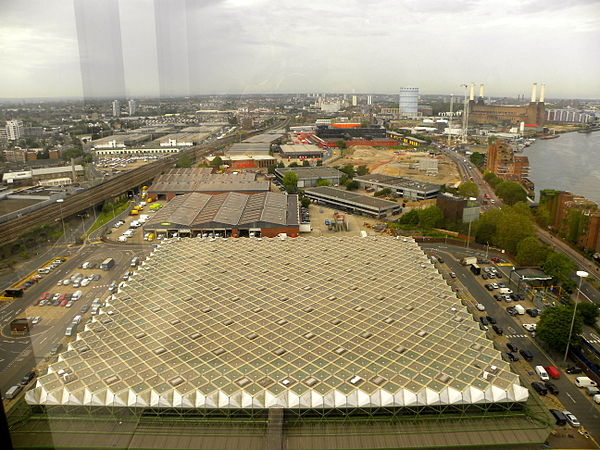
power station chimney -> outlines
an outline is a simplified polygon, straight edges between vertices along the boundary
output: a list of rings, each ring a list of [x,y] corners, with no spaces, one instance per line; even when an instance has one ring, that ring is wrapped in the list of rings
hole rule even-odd
[[[469,99],[470,101],[474,101],[474,88],[475,84],[473,83],[471,83],[470,86],[470,94]]]
[[[541,84],[540,93],[539,102],[542,103],[544,103],[545,95],[545,84],[543,83]]]
[[[484,83],[480,84],[479,89],[479,98],[483,99],[484,95],[484,84],[482,84]]]
[[[537,83],[533,83],[532,85],[531,94],[531,103],[535,103],[536,102],[537,88]]]

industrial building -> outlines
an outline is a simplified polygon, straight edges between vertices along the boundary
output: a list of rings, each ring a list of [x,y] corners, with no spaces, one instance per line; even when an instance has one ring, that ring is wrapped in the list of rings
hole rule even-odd
[[[101,138],[91,141],[91,144],[94,149],[109,149],[122,148],[130,146],[138,146],[142,143],[151,139],[153,135],[142,133],[122,133]]]
[[[210,195],[195,192],[178,196],[157,212],[151,218],[144,226],[144,230],[163,234],[169,236],[176,232],[181,236],[194,236],[206,233],[218,233],[223,237],[248,237],[252,232],[255,236],[272,237],[278,236],[281,232],[293,237],[298,235],[299,229],[297,196],[278,193],[266,192],[258,194],[243,194],[232,192],[224,194]]]
[[[331,185],[339,185],[339,181],[343,173],[335,168],[322,166],[318,166],[314,167],[298,167],[276,168],[274,173],[279,180],[282,180],[286,173],[291,172],[295,173],[298,178],[297,186],[300,188],[312,187],[316,186],[319,180],[324,180],[329,181]]]
[[[168,147],[122,147],[118,148],[110,148],[96,149],[92,152],[97,156],[120,155],[132,155],[136,156],[153,155],[169,155],[178,153],[182,150],[180,148]]]
[[[318,158],[322,158],[324,150],[320,148],[316,145],[306,144],[281,144],[280,147],[280,153],[282,158],[293,159]]]
[[[359,123],[344,123],[333,123],[326,125],[317,125],[316,130],[316,135],[320,138],[327,141],[334,141],[339,140],[350,141],[354,139],[367,140],[386,140],[386,131],[385,127],[373,125],[364,127]]]
[[[379,190],[385,188],[389,188],[395,194],[402,197],[407,200],[423,200],[436,198],[440,190],[440,185],[432,183],[419,181],[404,177],[397,177],[380,174],[370,174],[368,175],[355,177],[354,180],[358,181],[362,188],[375,188]]]
[[[247,172],[239,173],[233,173],[213,174],[211,168],[176,168],[158,176],[148,190],[148,197],[154,199],[165,198],[169,200],[178,195],[192,192],[211,193],[237,192],[246,193],[253,193],[268,192],[270,189],[270,181],[257,181],[256,174]]]
[[[238,169],[267,168],[277,163],[277,158],[274,157],[268,154],[260,154],[252,154],[248,155],[242,154],[235,154],[219,156],[224,164],[232,168]],[[210,165],[216,157],[215,155],[214,155],[204,157]]]
[[[457,223],[457,222],[470,223],[478,219],[480,215],[480,206],[476,199],[466,198],[449,193],[440,193],[436,201],[436,206],[441,209],[444,215],[444,219],[448,222]]]
[[[327,186],[309,188],[304,190],[304,194],[314,202],[356,214],[366,215],[377,218],[384,218],[396,214],[400,214],[402,210],[401,205],[396,202],[356,193]]]
[[[286,135],[284,130],[274,130],[253,136],[243,140],[242,142],[233,144],[225,153],[226,156],[244,156],[267,155],[271,155],[271,144]]]
[[[475,101],[474,88],[474,84],[470,84],[470,92],[468,106],[468,121],[469,125],[514,125],[523,122],[527,125],[534,125],[540,127],[544,125],[546,116],[544,99],[545,95],[545,85],[542,83],[539,98],[537,96],[537,82],[532,85],[531,99],[530,103],[526,105],[489,105],[485,103],[483,83],[480,86],[479,97]]]
[[[62,179],[66,178],[70,179],[69,183],[77,181],[77,178],[84,176],[84,169],[82,165],[76,165],[72,166],[68,166],[41,168],[24,171],[12,172],[7,172],[3,174],[2,180],[4,184],[33,184],[38,183],[42,184],[49,180]]]
[[[49,362],[47,374],[38,376],[36,386],[25,395],[29,404],[145,409],[242,409],[281,408],[291,411],[337,409],[334,414],[345,415],[359,408],[429,408],[435,412],[441,404],[451,411],[469,410],[469,406],[503,404],[507,408],[527,400],[528,392],[480,328],[414,240],[380,237],[366,237],[275,239],[174,239],[161,244],[117,293],[107,298],[107,303],[55,362]]]

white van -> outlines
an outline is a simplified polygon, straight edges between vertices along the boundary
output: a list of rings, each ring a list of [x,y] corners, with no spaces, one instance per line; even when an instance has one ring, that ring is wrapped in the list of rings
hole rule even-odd
[[[525,309],[522,305],[518,305],[518,304],[514,306],[514,308],[520,316],[525,314]]]
[[[76,301],[80,299],[82,295],[83,294],[81,290],[78,290],[74,292],[72,296],[72,299]]]
[[[73,323],[71,323],[71,324],[67,326],[65,332],[65,336],[72,336],[76,333],[77,325]]]
[[[19,393],[22,390],[23,386],[19,385],[15,385],[11,387],[10,387],[5,394],[5,398],[8,400],[15,398]]]
[[[535,367],[535,370],[538,375],[542,381],[548,381],[551,379],[550,378],[543,366],[539,365]]]
[[[581,388],[584,387],[593,386],[597,386],[597,383],[588,377],[577,377],[575,381],[576,386]]]
[[[511,294],[514,292],[511,289],[507,288],[500,288],[499,292],[504,295],[507,294]]]
[[[79,324],[81,322],[82,318],[82,316],[81,315],[77,315],[73,318],[72,323],[75,324]]]

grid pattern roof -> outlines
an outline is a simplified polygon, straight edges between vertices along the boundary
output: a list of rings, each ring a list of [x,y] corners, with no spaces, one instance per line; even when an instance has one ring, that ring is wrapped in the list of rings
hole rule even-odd
[[[25,397],[30,404],[106,405],[138,407],[261,408],[266,407],[311,408],[429,405],[464,403],[526,401],[528,392],[464,308],[417,244],[408,238],[366,237],[271,239],[171,239],[161,244],[109,301],[41,377]]]
[[[191,193],[175,197],[164,207],[155,213],[149,221],[145,224],[144,228],[149,230],[165,228],[165,224],[169,224],[169,228],[176,227],[198,229],[205,229],[213,227],[243,228],[262,227],[285,227],[297,225],[298,211],[297,196],[268,192],[250,195],[248,194],[232,193],[212,195],[199,193]]]
[[[420,181],[404,177],[398,177],[381,174],[370,174],[368,175],[355,177],[354,179],[360,182],[368,182],[378,184],[383,184],[393,186],[399,188],[421,191],[439,191],[440,185],[433,183]]]
[[[255,173],[247,172],[235,173],[212,174],[210,168],[180,168],[178,169],[172,169],[166,173],[161,175],[156,178],[149,190],[152,193],[169,193],[174,192],[178,193],[191,192],[230,192],[234,191],[249,192],[264,192],[269,190],[270,186],[270,182],[266,181],[257,181]]]

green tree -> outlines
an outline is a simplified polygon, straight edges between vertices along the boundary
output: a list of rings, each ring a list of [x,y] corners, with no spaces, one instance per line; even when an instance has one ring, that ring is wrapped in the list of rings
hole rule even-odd
[[[360,176],[363,176],[368,174],[369,173],[368,169],[366,165],[359,165],[357,169],[356,170],[356,174]]]
[[[221,157],[219,156],[214,156],[216,157],[212,160],[211,165],[218,168],[219,166],[220,168],[223,164],[223,161]]]
[[[343,140],[341,139],[336,141],[336,146],[340,149],[346,149],[347,147],[346,142]]]
[[[572,274],[577,268],[576,264],[567,256],[561,253],[550,251],[546,260],[543,266],[543,270],[549,275],[553,277],[555,281],[563,286],[566,290],[572,290],[575,284],[571,277]]]
[[[306,208],[310,205],[310,199],[308,197],[304,196],[301,199],[301,205]]]
[[[401,224],[414,225],[418,225],[419,221],[419,217],[418,210],[414,209],[412,209],[412,210],[408,212],[403,214],[399,219],[399,223]]]
[[[538,225],[543,228],[547,228],[550,223],[550,214],[547,207],[544,205],[539,205],[535,214],[535,219]]]
[[[470,157],[470,161],[476,166],[481,169],[484,166],[485,162],[485,155],[479,152],[473,152],[473,153]]]
[[[510,209],[512,211],[516,213],[527,217],[533,220],[534,217],[531,208],[524,202],[517,202],[517,203],[513,205]]]
[[[277,167],[280,168],[284,168],[285,166],[285,165],[281,160],[279,163],[278,161]]]
[[[318,159],[316,163],[316,167],[317,166],[319,167],[323,165],[323,161],[320,159]]]
[[[479,193],[479,190],[477,184],[471,181],[468,181],[461,184],[458,189],[459,194],[464,197],[477,197]]]
[[[546,260],[549,250],[549,248],[542,243],[534,236],[530,236],[521,240],[517,245],[517,250],[516,257],[517,261],[520,265],[533,266],[541,266]]]
[[[288,167],[299,167],[299,164],[297,162],[293,162],[289,164]]]
[[[283,178],[283,184],[285,188],[288,193],[295,193],[297,192],[297,188],[298,176],[293,172],[286,172]]]
[[[178,168],[191,168],[193,162],[190,156],[186,154],[181,154],[178,159],[175,167]]]
[[[442,223],[443,219],[443,213],[441,209],[436,206],[431,206],[426,208],[425,208],[418,211],[419,222],[419,226],[426,228],[433,228],[438,226]]]
[[[308,167],[310,166],[310,162],[307,160],[303,160],[302,166],[304,167]]]
[[[358,189],[360,185],[358,182],[358,181],[353,180],[349,180],[345,185],[346,186],[346,190],[354,190]]]
[[[502,215],[502,211],[497,209],[493,209],[487,211],[481,215],[479,220],[474,224],[474,235],[477,242],[483,244],[490,243],[494,243],[494,241],[497,229],[497,223]]]
[[[573,317],[573,308],[568,306],[561,305],[545,309],[541,315],[536,330],[536,335],[555,351],[561,352],[565,351],[569,336],[570,325]],[[583,320],[581,315],[577,314],[574,323],[572,337],[570,343],[575,345],[579,340],[579,336],[581,332]]]
[[[495,190],[495,186],[501,182],[503,181],[492,172],[490,171],[485,171],[483,177],[486,182]]]
[[[326,179],[319,178],[316,183],[316,185],[317,187],[322,186],[330,186],[331,184],[330,180],[326,180]]]
[[[70,161],[71,158],[78,158],[82,156],[83,156],[84,151],[80,148],[72,148],[65,150],[62,155],[62,158],[67,161]]]
[[[517,245],[524,238],[535,235],[535,230],[531,219],[525,216],[517,214],[509,210],[510,211],[503,211],[497,224],[497,230],[493,242],[500,247],[505,249],[510,253],[514,254],[517,250]]]
[[[386,196],[391,194],[392,190],[389,188],[385,188],[375,192],[373,195],[377,197]]]
[[[600,312],[600,307],[597,303],[584,302],[578,303],[577,314],[582,316],[583,323],[589,326],[593,326],[595,325]]]
[[[354,167],[352,164],[348,164],[339,169],[339,170],[348,176],[348,178],[353,178],[356,174]]]
[[[513,205],[518,202],[525,202],[527,199],[527,194],[523,187],[519,184],[515,182],[509,181],[503,181],[495,185],[495,192],[506,204]]]
[[[267,170],[268,174],[274,174],[277,167],[275,164],[274,164],[267,166]]]

